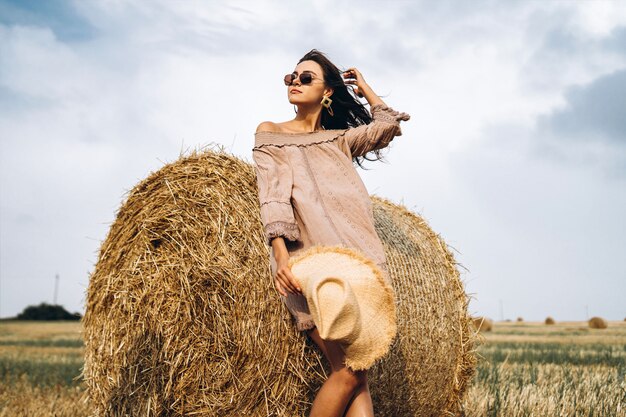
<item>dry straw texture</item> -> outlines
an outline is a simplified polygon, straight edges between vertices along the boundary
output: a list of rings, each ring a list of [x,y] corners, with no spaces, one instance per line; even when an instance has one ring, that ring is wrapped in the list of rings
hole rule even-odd
[[[608,322],[604,319],[600,317],[592,317],[588,322],[590,328],[597,329],[606,329],[608,326]]]
[[[476,317],[471,320],[473,320],[473,324],[476,329],[482,332],[487,331],[492,331],[493,327],[493,323],[491,319],[484,317]]]
[[[555,320],[550,316],[548,316],[545,320],[545,324],[547,325],[551,325],[556,324]]]
[[[297,331],[272,285],[269,257],[259,213],[255,175],[252,165],[215,148],[187,155],[161,168],[132,188],[100,249],[98,261],[90,278],[84,323],[86,394],[98,416],[173,416],[177,415],[228,416],[304,416],[328,371],[312,343]],[[399,206],[373,196],[376,226],[385,246],[392,279],[397,295],[398,334],[387,356],[370,370],[371,392],[379,416],[435,416],[458,411],[476,365],[475,346],[480,336],[473,330],[467,310],[468,302],[453,256],[442,239],[431,230],[422,218]]]

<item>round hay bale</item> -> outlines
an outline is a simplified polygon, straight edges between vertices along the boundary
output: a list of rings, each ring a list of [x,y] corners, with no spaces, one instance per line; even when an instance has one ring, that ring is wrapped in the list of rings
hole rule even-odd
[[[85,358],[83,377],[86,383],[85,400],[91,403],[95,416],[158,415],[275,416],[299,416],[308,414],[310,404],[329,370],[312,341],[296,330],[290,315],[273,287],[267,248],[259,212],[254,166],[219,149],[192,153],[154,172],[130,190],[101,246],[98,259],[87,289],[84,324]],[[370,388],[378,416],[439,415],[458,412],[476,365],[475,347],[480,338],[470,330],[469,303],[451,252],[424,220],[403,207],[372,196],[375,223],[386,250],[391,278],[397,293],[398,334],[388,355],[370,370]]]
[[[524,321],[522,317],[517,317],[517,320],[515,321],[519,322],[523,322]]]
[[[447,245],[440,236],[432,231],[424,219],[402,206],[378,197],[372,197],[376,230],[383,243],[397,300],[398,337],[391,348],[391,353],[372,370],[372,384],[370,388],[378,416],[434,416],[461,413],[463,398],[476,368],[475,346],[484,341],[472,328],[472,320],[468,313],[469,299],[464,290],[456,262]]]
[[[488,331],[492,331],[493,326],[493,322],[491,319],[484,317],[474,317],[472,320],[474,326],[478,331],[483,332]]]
[[[552,325],[556,324],[555,320],[550,316],[548,316],[545,320],[545,324],[548,325]]]
[[[588,320],[589,327],[595,329],[606,329],[608,326],[608,322],[604,319],[600,317],[595,316]]]

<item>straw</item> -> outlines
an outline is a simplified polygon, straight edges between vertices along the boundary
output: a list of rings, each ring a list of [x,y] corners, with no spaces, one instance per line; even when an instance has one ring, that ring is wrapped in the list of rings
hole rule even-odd
[[[307,416],[311,403],[329,371],[321,354],[304,334],[296,330],[291,317],[274,288],[270,270],[269,254],[260,217],[254,166],[225,152],[223,148],[196,150],[157,170],[129,191],[99,251],[99,257],[88,283],[84,318],[85,362],[82,375],[87,388],[84,400],[90,402],[96,416]],[[476,339],[467,310],[468,302],[454,259],[443,240],[430,229],[424,220],[403,207],[373,196],[375,223],[387,253],[389,269],[397,295],[398,334],[389,354],[370,371],[370,387],[378,416],[439,415],[460,410],[463,397],[475,368],[474,343]]]

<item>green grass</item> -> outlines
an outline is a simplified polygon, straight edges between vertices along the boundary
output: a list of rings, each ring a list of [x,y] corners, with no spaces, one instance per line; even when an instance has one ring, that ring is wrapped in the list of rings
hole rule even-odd
[[[621,345],[588,344],[584,345],[555,343],[515,342],[500,342],[480,347],[477,352],[494,366],[505,361],[512,363],[547,364],[565,364],[589,366],[590,365],[625,366],[626,358],[626,345]]]
[[[60,360],[52,359],[45,357],[38,359],[27,358],[23,359],[7,357],[0,357],[0,379],[5,383],[13,383],[19,380],[20,377],[24,378],[34,386],[40,387],[61,385],[68,386],[77,386],[81,382],[75,379],[80,374],[83,363],[83,357],[69,357]]]
[[[82,340],[72,339],[63,339],[45,340],[36,339],[30,340],[27,339],[23,340],[0,340],[0,346],[22,346],[45,347],[61,347],[76,348],[80,348],[84,346],[84,342]]]

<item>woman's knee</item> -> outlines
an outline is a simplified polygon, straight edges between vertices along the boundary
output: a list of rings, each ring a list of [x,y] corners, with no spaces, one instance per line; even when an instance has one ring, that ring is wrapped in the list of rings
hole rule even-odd
[[[311,338],[323,352],[329,362],[331,369],[331,374],[338,374],[336,377],[340,378],[343,383],[355,389],[367,385],[367,370],[357,371],[353,371],[346,367],[344,363],[345,357],[343,350],[338,342],[332,341],[325,341],[320,337],[316,327],[315,327],[307,332]]]
[[[344,367],[333,373],[335,377],[340,379],[343,385],[347,386],[351,390],[356,390],[361,387],[367,385],[367,371],[353,371],[346,367]]]
[[[357,378],[358,384],[359,386],[363,386],[367,385],[367,380],[368,382],[367,375],[367,370],[364,370],[360,371],[352,372],[354,373],[356,378]]]

